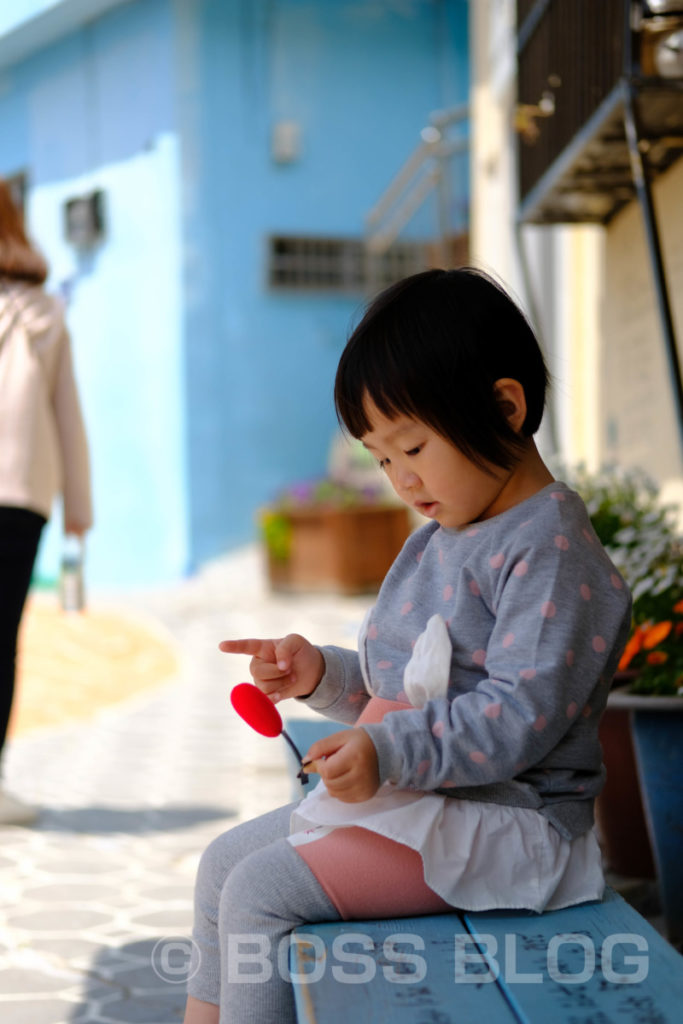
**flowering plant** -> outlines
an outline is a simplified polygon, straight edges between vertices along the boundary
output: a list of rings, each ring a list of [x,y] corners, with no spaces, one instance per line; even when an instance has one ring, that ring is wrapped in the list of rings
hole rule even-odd
[[[610,557],[628,583],[633,597],[633,624],[631,634],[619,665],[619,671],[633,671],[634,677],[629,687],[630,692],[642,694],[673,695],[683,691],[683,545],[678,534],[674,508],[660,503],[656,484],[642,471],[604,467],[595,475],[580,467],[565,472],[564,477],[583,497],[594,529]]]
[[[630,688],[631,692],[643,694],[683,694],[683,599],[679,599],[669,608],[669,618],[658,620],[651,619],[635,625],[619,664],[619,670],[636,669],[639,673]]]
[[[335,480],[327,477],[296,483],[280,491],[272,503],[272,507],[285,511],[306,508],[348,508],[360,505],[384,503],[387,491],[380,485],[367,485],[360,487],[348,483]]]

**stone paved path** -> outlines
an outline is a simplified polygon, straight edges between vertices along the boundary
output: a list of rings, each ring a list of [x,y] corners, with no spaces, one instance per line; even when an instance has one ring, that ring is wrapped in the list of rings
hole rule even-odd
[[[7,750],[7,788],[43,809],[36,827],[0,827],[0,1021],[4,1024],[143,1024],[171,1024],[182,1021],[192,915],[192,888],[198,858],[205,845],[222,830],[292,799],[283,741],[261,739],[235,716],[226,699],[231,685],[248,678],[247,660],[218,653],[217,642],[229,636],[275,636],[297,630],[315,641],[352,645],[370,599],[329,596],[283,597],[267,593],[257,551],[249,549],[217,562],[196,578],[165,592],[130,595],[124,607],[156,618],[179,642],[183,665],[178,677],[158,688],[102,710],[91,720],[18,737]]]

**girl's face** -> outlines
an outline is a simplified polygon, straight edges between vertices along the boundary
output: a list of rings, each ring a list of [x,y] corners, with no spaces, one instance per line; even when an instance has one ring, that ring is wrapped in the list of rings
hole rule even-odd
[[[368,398],[366,408],[372,429],[361,438],[362,443],[377,459],[387,475],[397,495],[408,505],[445,527],[456,528],[497,515],[516,503],[513,481],[516,472],[491,466],[493,476],[475,464],[448,440],[422,421],[401,414],[389,420]]]

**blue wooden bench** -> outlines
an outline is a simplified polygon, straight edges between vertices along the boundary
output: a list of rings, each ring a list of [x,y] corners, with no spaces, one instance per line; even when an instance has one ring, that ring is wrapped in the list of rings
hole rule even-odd
[[[350,1021],[401,1024],[459,1024],[481,1021],[490,1024],[679,1024],[683,1019],[683,958],[620,896],[609,890],[604,901],[538,915],[515,912],[463,913],[387,920],[305,925],[293,932],[289,961],[300,1024],[346,1024]]]
[[[683,957],[632,907],[611,889],[603,900],[547,913],[516,912],[454,913],[387,920],[325,923],[298,927],[291,937],[290,964],[299,1024],[340,1024],[390,1021],[395,1024],[466,1024],[474,1021],[489,1024],[677,1024],[683,1021]],[[340,728],[334,722],[287,721],[287,728],[303,754],[318,735]]]

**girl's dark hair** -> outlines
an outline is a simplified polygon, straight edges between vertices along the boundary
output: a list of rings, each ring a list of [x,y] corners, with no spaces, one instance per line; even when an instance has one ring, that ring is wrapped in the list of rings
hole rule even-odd
[[[342,354],[337,371],[334,396],[338,418],[352,436],[361,437],[371,429],[365,402],[369,400],[390,419],[402,414],[423,421],[448,440],[480,467],[488,463],[508,469],[518,460],[524,441],[540,427],[549,375],[535,335],[519,308],[495,281],[477,269],[463,268],[455,270],[431,270],[408,277],[386,289],[370,304]],[[494,392],[494,382],[505,377],[518,380],[524,390],[528,411],[519,436],[510,426]]]
[[[46,280],[48,272],[47,264],[41,255],[30,243],[24,229],[21,216],[13,201],[9,185],[0,179],[0,277],[8,278],[42,284]]]

